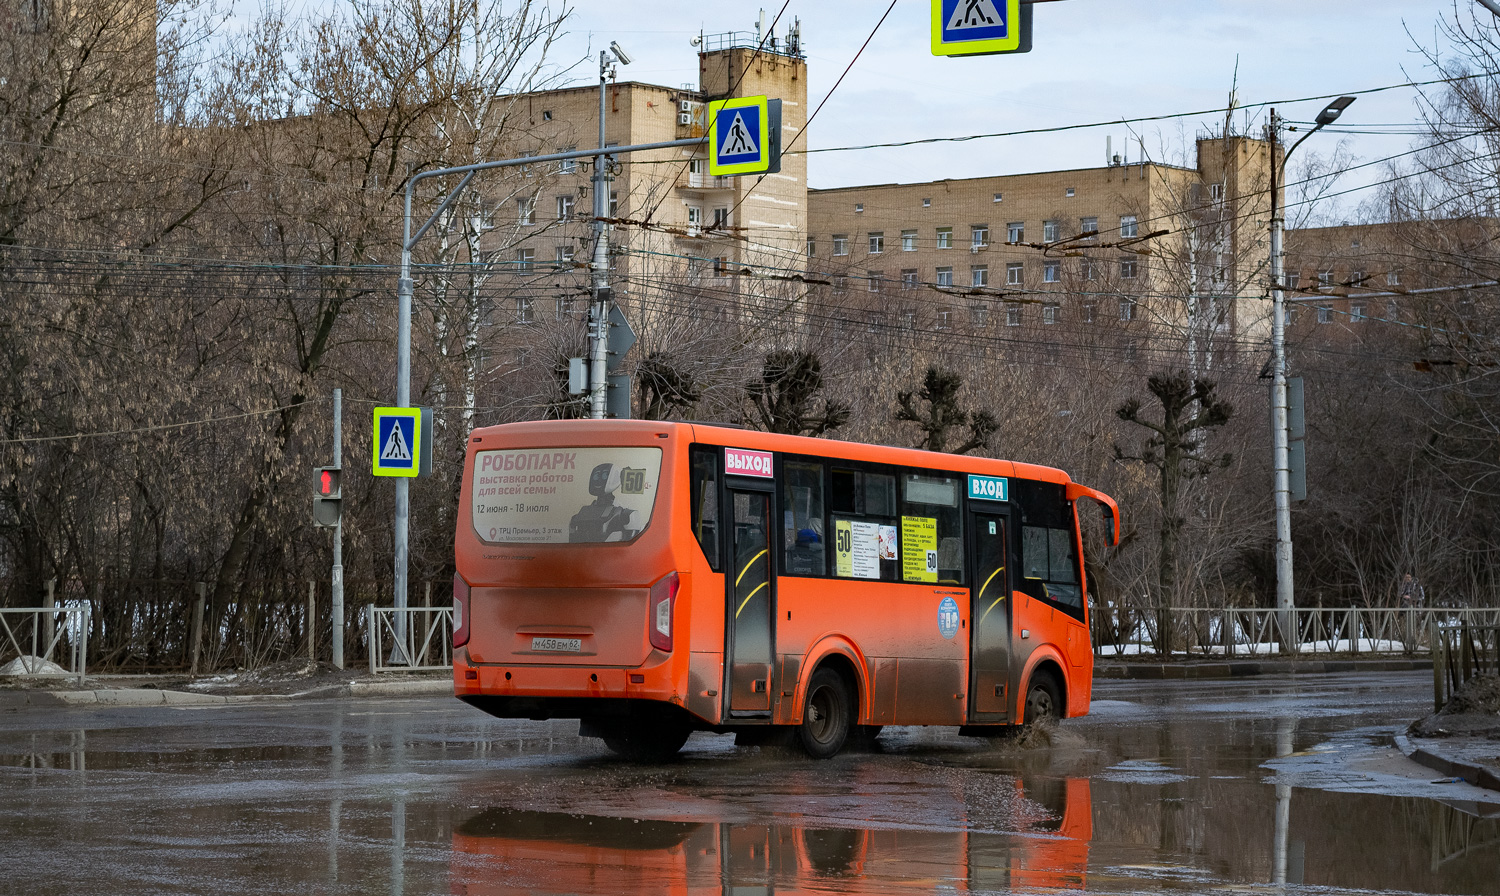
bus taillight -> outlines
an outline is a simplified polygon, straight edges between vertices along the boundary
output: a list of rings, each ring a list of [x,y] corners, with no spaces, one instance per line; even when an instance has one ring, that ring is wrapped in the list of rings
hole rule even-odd
[[[675,606],[675,601],[680,585],[678,573],[674,571],[651,585],[648,617],[650,642],[653,647],[663,651],[671,651],[673,643],[673,617]]]
[[[453,644],[455,648],[465,645],[469,639],[469,605],[471,591],[470,587],[460,574],[455,573],[453,580],[453,617],[452,621],[453,635]]]

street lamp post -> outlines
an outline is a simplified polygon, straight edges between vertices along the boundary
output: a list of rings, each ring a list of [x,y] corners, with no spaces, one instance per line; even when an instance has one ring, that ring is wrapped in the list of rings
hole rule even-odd
[[[1283,644],[1295,646],[1297,641],[1292,632],[1294,596],[1290,509],[1290,477],[1285,329],[1285,308],[1282,240],[1283,230],[1282,212],[1277,203],[1278,190],[1276,153],[1280,126],[1276,111],[1272,108],[1270,125],[1271,147],[1271,225],[1270,244],[1273,311],[1272,328],[1272,426],[1276,541],[1275,552],[1277,600]],[[1282,158],[1282,167],[1299,145],[1314,133],[1336,120],[1356,98],[1345,95],[1333,101],[1317,115],[1313,129],[1296,141]]]

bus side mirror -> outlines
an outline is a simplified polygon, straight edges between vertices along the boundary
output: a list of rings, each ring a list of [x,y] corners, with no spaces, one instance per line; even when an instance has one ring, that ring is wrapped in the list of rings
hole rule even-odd
[[[1119,534],[1117,528],[1117,521],[1114,512],[1110,506],[1100,503],[1099,506],[1102,512],[1109,546],[1117,546],[1119,542]]]

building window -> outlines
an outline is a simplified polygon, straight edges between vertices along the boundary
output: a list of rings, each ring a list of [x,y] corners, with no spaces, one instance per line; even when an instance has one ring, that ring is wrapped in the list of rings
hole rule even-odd
[[[1364,323],[1367,319],[1367,315],[1366,306],[1362,303],[1354,303],[1350,305],[1349,319],[1351,323]]]
[[[971,266],[971,285],[975,287],[986,287],[989,285],[987,265]]]
[[[872,232],[868,234],[868,250],[869,254],[882,254],[884,241],[883,236],[883,232]]]
[[[1138,227],[1137,216],[1133,215],[1122,215],[1120,219],[1120,224],[1119,233],[1121,238],[1134,238],[1138,236]]]
[[[935,321],[935,329],[940,330],[947,330],[951,328],[951,310],[947,308],[940,308],[936,310]]]
[[[1003,201],[1003,193],[997,192],[993,194],[993,199],[992,201],[997,203]]]
[[[516,301],[517,313],[517,322],[520,324],[530,324],[534,322],[534,299],[530,297],[517,297]]]
[[[872,292],[876,292],[880,291],[881,286],[883,279],[883,273],[879,271],[867,271],[868,287],[868,291]]]
[[[835,256],[848,256],[848,238],[847,234],[834,234],[832,238],[833,248],[832,254]]]
[[[853,210],[857,213],[862,213],[864,209],[863,203],[856,203]]]
[[[915,321],[915,310],[910,306],[903,306],[899,312],[899,319],[901,326],[910,329],[914,327]]]
[[[1361,286],[1367,277],[1364,271],[1351,271],[1349,279],[1349,286]]]
[[[705,159],[699,157],[689,158],[688,167],[688,172],[692,175],[703,175]]]
[[[1081,262],[1080,272],[1083,280],[1092,281],[1098,279],[1098,267],[1092,258],[1084,258]]]
[[[558,245],[555,250],[555,265],[557,269],[561,270],[572,269],[575,252],[573,245]]]
[[[687,206],[687,228],[689,235],[696,235],[700,233],[703,222],[703,208],[696,206]]]
[[[1327,270],[1317,272],[1317,285],[1319,289],[1325,289],[1333,286],[1333,280],[1334,272]]]
[[[938,267],[936,270],[936,285],[940,287],[951,287],[953,284],[953,271],[952,267]]]
[[[917,231],[913,230],[903,230],[901,233],[901,250],[907,252],[916,251],[917,245]]]
[[[972,326],[980,328],[987,327],[988,321],[989,306],[985,303],[977,303],[970,306],[970,322]]]
[[[1135,319],[1135,309],[1136,303],[1134,299],[1127,297],[1122,297],[1119,302],[1119,319],[1123,322],[1131,321]]]
[[[1010,327],[1016,327],[1021,325],[1022,308],[1020,304],[1011,303],[1006,305],[1006,325]]]
[[[523,198],[517,200],[518,225],[530,226],[535,224],[535,198]]]
[[[1209,185],[1209,195],[1211,201],[1222,201],[1224,193],[1224,187],[1222,183],[1215,183]]]
[[[953,230],[951,227],[937,228],[937,240],[936,247],[939,249],[950,249],[954,246],[952,242]]]
[[[557,219],[560,221],[565,221],[573,218],[575,203],[575,198],[571,194],[556,197],[556,203]]]
[[[535,261],[535,250],[531,248],[522,248],[517,250],[517,261],[516,268],[519,272],[528,273],[533,269]]]
[[[971,225],[971,247],[977,249],[989,246],[989,230],[988,225]]]
[[[832,277],[832,283],[834,291],[840,293],[847,291],[848,285],[848,278],[844,275],[836,275]]]
[[[608,206],[608,215],[612,218],[619,218],[619,197],[617,191],[611,191],[609,195]]]
[[[1283,309],[1283,326],[1291,326],[1295,321],[1294,307],[1291,305],[1285,305]]]
[[[1096,237],[1098,233],[1098,217],[1085,217],[1080,219],[1080,233],[1086,239],[1092,239]]]
[[[931,198],[922,198],[922,207],[927,208],[931,206]]]
[[[1138,263],[1136,259],[1122,259],[1120,262],[1120,275],[1122,279],[1136,279],[1138,271]]]
[[[1060,238],[1060,227],[1058,222],[1054,220],[1043,221],[1043,242],[1057,242]]]
[[[1285,274],[1285,289],[1290,290],[1297,290],[1300,282],[1300,273],[1296,271],[1287,271]]]
[[[1055,283],[1060,282],[1061,260],[1046,260],[1044,263],[1044,283]]]
[[[1095,302],[1091,300],[1082,303],[1080,307],[1080,319],[1085,323],[1093,323],[1095,319]]]
[[[1055,304],[1045,304],[1042,309],[1042,321],[1044,325],[1052,325],[1056,323],[1059,305]]]
[[[1025,237],[1024,226],[1024,222],[1012,222],[1007,224],[1007,238],[1009,243],[1020,243],[1024,241]]]
[[[713,227],[716,229],[726,229],[729,225],[729,219],[730,209],[727,207],[718,207],[713,210]]]
[[[557,320],[563,320],[572,316],[575,310],[574,296],[558,297],[555,301],[555,315]]]
[[[816,254],[816,242],[814,238],[810,237],[806,241],[806,254],[809,258]]]
[[[1076,191],[1074,187],[1070,187],[1065,189],[1065,197],[1071,198],[1075,196]]]
[[[1386,273],[1386,286],[1400,286],[1400,272],[1393,270]]]
[[[915,290],[919,284],[918,277],[918,271],[915,269],[903,269],[901,272],[901,285],[903,290]]]
[[[1006,265],[1006,284],[1012,286],[1020,286],[1023,282],[1024,263],[1020,262],[1013,262]]]
[[[559,172],[566,174],[571,174],[576,172],[577,168],[577,159],[565,159],[560,161],[559,166]],[[557,153],[576,151],[576,145],[564,148],[558,148]]]
[[[1333,310],[1331,306],[1323,305],[1317,306],[1317,324],[1327,324],[1332,322],[1333,316]]]

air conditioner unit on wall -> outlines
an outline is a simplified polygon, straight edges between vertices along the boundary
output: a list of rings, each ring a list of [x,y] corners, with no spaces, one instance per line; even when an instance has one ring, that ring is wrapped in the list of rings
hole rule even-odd
[[[693,121],[692,113],[684,111],[679,113],[678,120],[679,125],[691,125]]]
[[[688,100],[681,100],[679,104],[679,111],[683,113],[691,113],[696,104],[692,101]]]

